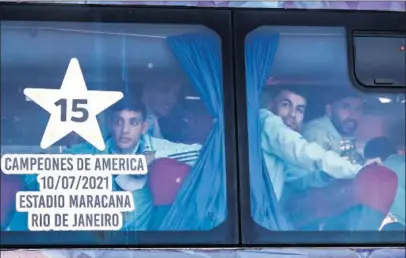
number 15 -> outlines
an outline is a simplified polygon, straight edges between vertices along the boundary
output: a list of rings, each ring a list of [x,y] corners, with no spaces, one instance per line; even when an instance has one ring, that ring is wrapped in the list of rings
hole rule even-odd
[[[79,114],[79,116],[75,116],[71,115],[70,121],[81,123],[79,122],[84,122],[89,118],[89,114],[87,109],[82,106],[87,104],[87,100],[85,99],[72,99],[72,108],[71,113],[75,113]],[[54,103],[57,107],[60,106],[61,108],[61,121],[66,123],[67,119],[67,112],[68,114],[67,105],[67,99],[60,99]]]

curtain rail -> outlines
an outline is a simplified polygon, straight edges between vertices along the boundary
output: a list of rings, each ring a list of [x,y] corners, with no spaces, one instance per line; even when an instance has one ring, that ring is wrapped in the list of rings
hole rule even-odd
[[[93,34],[101,34],[119,36],[141,37],[148,38],[162,39],[166,39],[168,37],[166,36],[151,35],[145,34],[128,33],[112,32],[100,31],[86,30],[66,29],[61,28],[45,27],[39,27],[19,26],[14,26],[4,25],[3,24],[2,29],[20,29],[22,30],[27,29],[31,29],[46,30],[51,31],[72,32],[76,33]]]

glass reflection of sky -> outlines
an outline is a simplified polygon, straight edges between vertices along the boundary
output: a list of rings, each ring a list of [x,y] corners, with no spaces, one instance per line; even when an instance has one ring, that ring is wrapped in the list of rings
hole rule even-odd
[[[34,2],[79,3],[91,3],[114,4],[137,5],[180,6],[192,6],[215,7],[225,7],[248,8],[278,8],[301,9],[329,9],[352,10],[368,10],[391,11],[406,11],[406,2],[402,1],[327,1],[274,1],[158,1],[100,1],[91,0],[85,1],[43,1],[39,0],[35,1],[29,1]],[[13,0],[16,2],[26,2],[23,0]]]

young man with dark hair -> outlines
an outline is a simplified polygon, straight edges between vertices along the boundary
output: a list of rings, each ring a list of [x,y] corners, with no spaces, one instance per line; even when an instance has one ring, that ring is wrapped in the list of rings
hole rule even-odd
[[[271,111],[276,115],[280,117],[286,126],[287,126],[293,130],[298,132],[301,128],[307,104],[307,98],[305,92],[301,89],[297,87],[276,87],[276,89],[267,89],[261,96],[261,102],[262,107]]]
[[[299,133],[302,123],[307,103],[306,97],[300,88],[274,86],[276,90],[265,92],[262,96],[262,108],[259,112],[261,131],[260,140],[264,158],[267,168],[277,199],[280,200],[286,180],[290,177],[319,176],[321,171],[335,178],[351,178],[355,176],[361,168],[361,166],[351,164],[350,162],[342,158],[333,151],[327,151],[317,144],[306,141]]]
[[[147,134],[148,126],[146,119],[146,109],[143,103],[137,100],[131,99],[124,99],[112,107],[112,115],[110,123],[111,136],[106,140],[106,147],[104,151],[100,151],[89,144],[85,143],[74,145],[64,151],[65,153],[74,154],[114,154],[145,155],[148,163],[161,158],[168,158],[174,160],[193,166],[199,155],[201,147],[198,143],[189,145],[180,143],[175,143],[162,139],[155,138]],[[127,175],[118,175],[114,177],[113,184],[113,190],[123,190],[132,192],[136,209],[132,212],[123,213],[123,225],[122,230],[138,231],[139,230],[148,230],[153,206],[152,196],[149,188],[147,184],[148,174],[143,176]],[[29,176],[26,181],[27,183],[34,182],[35,177]],[[28,220],[18,219],[21,223]],[[15,230],[11,227],[10,230]]]
[[[165,158],[170,158],[187,164],[193,166],[198,157],[201,147],[198,143],[189,145],[180,143],[174,143],[163,139],[155,138],[147,134],[148,126],[146,119],[147,112],[146,108],[142,102],[134,99],[124,99],[112,107],[111,128],[111,138],[106,141],[106,150],[102,153],[117,154],[144,154],[150,164],[154,159]],[[136,210],[130,213],[125,213],[123,230],[147,230],[151,216],[152,208],[152,197],[147,184],[146,184],[148,176],[119,175],[115,177],[115,186],[116,190],[125,190],[133,193]],[[80,148],[73,147],[68,151],[76,154],[82,152]],[[100,154],[97,150],[93,149],[92,154]]]

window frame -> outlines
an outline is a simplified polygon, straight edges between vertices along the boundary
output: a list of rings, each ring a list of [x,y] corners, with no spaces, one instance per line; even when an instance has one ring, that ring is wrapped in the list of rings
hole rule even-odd
[[[354,61],[352,57],[352,30],[406,32],[406,17],[404,13],[375,11],[319,10],[247,9],[243,10],[239,9],[234,11],[235,78],[236,86],[236,101],[241,105],[236,105],[238,117],[238,158],[240,193],[240,208],[242,240],[242,244],[257,246],[276,246],[343,245],[366,245],[377,244],[386,246],[391,245],[401,245],[405,243],[405,232],[351,232],[347,231],[333,232],[293,231],[270,231],[255,223],[251,216],[250,197],[249,155],[247,113],[247,104],[243,105],[240,103],[247,103],[246,96],[245,51],[244,46],[246,36],[255,29],[264,26],[312,26],[345,27],[347,34],[348,64],[349,74],[355,88],[367,92],[382,92],[391,93],[405,91],[401,88],[367,88],[357,83],[354,72]]]
[[[225,150],[227,213],[227,217],[224,222],[212,230],[208,231],[148,231],[114,232],[116,236],[96,242],[86,243],[75,242],[74,239],[78,239],[82,232],[74,232],[67,235],[72,240],[70,244],[66,244],[63,232],[12,232],[2,231],[0,237],[0,248],[65,248],[84,247],[88,248],[113,247],[121,247],[125,248],[136,247],[164,247],[218,245],[237,245],[239,241],[239,226],[237,200],[237,176],[235,172],[237,168],[236,141],[236,131],[233,72],[232,45],[232,16],[230,10],[212,10],[170,7],[113,5],[58,4],[18,3],[0,3],[0,16],[2,20],[17,21],[46,21],[69,22],[96,22],[129,23],[180,24],[193,24],[202,25],[216,32],[221,39],[222,53],[223,97],[225,136]],[[47,239],[60,238],[57,244],[47,245]],[[112,242],[113,238],[118,240]]]
[[[351,46],[352,44],[351,53],[351,57],[353,60],[354,74],[353,72],[354,77],[354,81],[355,79],[357,83],[363,87],[368,88],[379,88],[383,90],[384,90],[389,87],[396,88],[406,88],[406,84],[404,85],[392,85],[384,83],[380,84],[370,85],[363,82],[362,81],[357,75],[356,64],[357,60],[356,59],[356,49],[357,47],[355,43],[355,38],[369,38],[367,37],[374,38],[398,38],[403,39],[404,37],[405,42],[404,42],[406,45],[406,28],[403,32],[398,30],[397,34],[393,33],[372,32],[366,31],[353,31],[351,37]],[[406,59],[406,51],[403,51],[404,59],[405,61]],[[406,72],[405,70],[404,77],[406,83]],[[388,35],[388,37],[384,36]],[[406,23],[406,18],[405,21]]]

